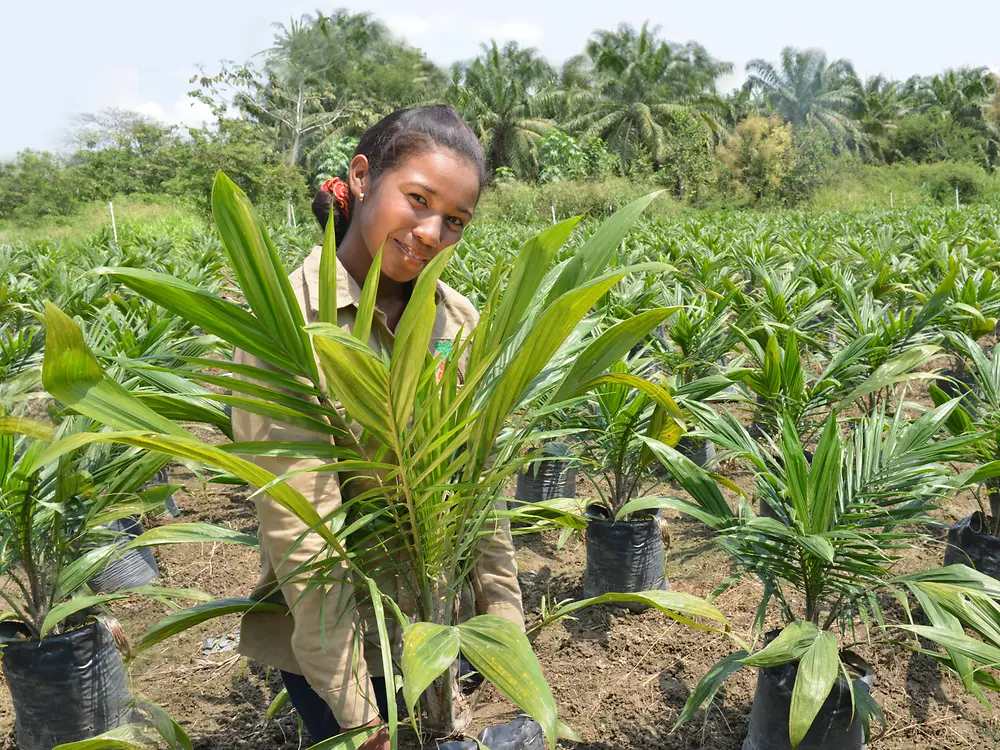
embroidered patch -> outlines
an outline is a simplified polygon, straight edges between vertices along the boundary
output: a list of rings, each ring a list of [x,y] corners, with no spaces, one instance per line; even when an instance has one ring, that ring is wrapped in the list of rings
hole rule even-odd
[[[440,356],[442,360],[439,365],[436,372],[436,379],[439,384],[445,372],[446,361],[453,348],[453,343],[450,341],[444,340],[446,341],[438,341],[435,346],[436,354]]]

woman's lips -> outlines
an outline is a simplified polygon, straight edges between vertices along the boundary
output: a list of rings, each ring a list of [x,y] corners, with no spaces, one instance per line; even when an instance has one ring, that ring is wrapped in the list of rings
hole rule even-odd
[[[397,240],[394,241],[401,253],[409,260],[415,264],[422,266],[428,262],[428,259],[423,258],[410,251],[407,247]]]

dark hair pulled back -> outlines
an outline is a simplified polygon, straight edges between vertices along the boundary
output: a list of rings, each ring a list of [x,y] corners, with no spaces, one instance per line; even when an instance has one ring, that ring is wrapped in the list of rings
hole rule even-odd
[[[440,104],[430,106],[399,109],[381,119],[362,134],[353,156],[364,155],[369,162],[369,173],[374,183],[383,174],[407,159],[441,149],[449,149],[469,160],[477,170],[480,186],[484,184],[486,172],[483,151],[473,130],[452,107]],[[320,191],[313,201],[312,210],[324,231],[332,211],[335,224],[335,235],[338,246],[346,234],[356,202],[352,194],[349,216],[345,216],[335,204],[332,193]]]

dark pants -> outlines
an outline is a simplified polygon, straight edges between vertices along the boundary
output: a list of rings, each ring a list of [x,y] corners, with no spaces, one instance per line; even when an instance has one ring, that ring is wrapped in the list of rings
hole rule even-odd
[[[280,671],[281,676],[290,700],[306,727],[314,744],[335,736],[341,733],[341,729],[328,704],[312,688],[304,677],[290,672]],[[473,689],[482,683],[483,679],[472,667],[462,654],[459,654],[459,673],[464,689]],[[384,678],[370,677],[375,694],[379,715],[384,718],[388,715],[388,705],[385,692],[386,684]],[[402,703],[397,695],[397,705]]]
[[[306,727],[314,744],[333,737],[341,733],[341,729],[329,706],[318,693],[314,691],[303,676],[281,670],[281,676],[290,700]],[[380,715],[384,717],[389,713],[385,693],[385,679],[377,677],[370,677]]]

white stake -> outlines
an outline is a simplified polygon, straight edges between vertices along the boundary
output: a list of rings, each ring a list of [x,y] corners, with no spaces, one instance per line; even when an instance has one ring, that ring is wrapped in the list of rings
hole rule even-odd
[[[955,195],[956,209],[960,209],[959,193],[959,189],[957,186],[955,189]]]
[[[555,207],[554,202],[551,204],[551,208],[552,222],[554,226],[557,223]]]
[[[115,244],[117,247],[119,243],[118,240],[116,225],[115,217],[113,207],[113,202],[109,200],[109,206]]]
[[[890,191],[890,209],[894,209],[893,191]]]

